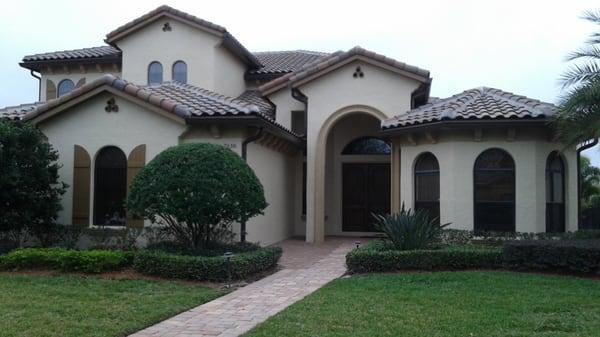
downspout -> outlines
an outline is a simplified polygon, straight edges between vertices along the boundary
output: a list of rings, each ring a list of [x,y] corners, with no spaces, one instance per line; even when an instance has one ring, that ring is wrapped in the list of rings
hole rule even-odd
[[[577,154],[576,158],[577,162],[577,200],[578,230],[581,226],[581,198],[582,200],[581,191],[581,166],[580,162],[581,152],[590,148],[598,144],[598,140],[596,137],[592,142],[584,145],[577,149]]]
[[[260,127],[257,133],[245,139],[242,143],[241,155],[243,160],[247,163],[247,145],[261,138],[263,134],[264,128]],[[242,221],[241,223],[240,236],[240,241],[242,242],[246,242],[246,221]]]
[[[30,75],[38,80],[38,101],[41,101],[41,76],[36,75],[34,74],[34,70],[30,70]]]

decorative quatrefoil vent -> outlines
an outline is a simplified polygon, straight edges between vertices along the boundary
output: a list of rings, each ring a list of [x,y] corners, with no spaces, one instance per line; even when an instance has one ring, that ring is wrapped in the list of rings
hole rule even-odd
[[[118,112],[119,108],[117,104],[116,103],[114,98],[111,98],[106,102],[107,104],[105,108],[105,111],[109,113],[112,112]]]
[[[360,66],[357,66],[354,73],[353,72],[353,77],[356,78],[363,78],[364,76],[364,75],[363,71],[362,71]]]
[[[169,22],[165,22],[162,28],[163,32],[171,31],[172,29],[172,28]]]

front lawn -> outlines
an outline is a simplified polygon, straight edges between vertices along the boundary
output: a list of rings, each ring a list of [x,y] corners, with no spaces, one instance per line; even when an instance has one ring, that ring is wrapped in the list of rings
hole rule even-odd
[[[600,329],[600,281],[570,277],[507,272],[478,271],[474,272],[451,272],[360,275],[334,281],[260,325],[244,337],[296,336],[318,337],[349,336],[465,337],[512,336],[598,336]]]
[[[109,280],[96,277],[68,276],[43,276],[0,274],[0,334],[4,337],[23,337],[27,336],[46,337],[111,337],[124,336],[220,296],[218,291],[197,285],[161,281],[127,280]]]

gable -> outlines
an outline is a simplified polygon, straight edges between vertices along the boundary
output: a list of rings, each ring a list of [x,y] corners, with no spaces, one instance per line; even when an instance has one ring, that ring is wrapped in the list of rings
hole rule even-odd
[[[356,59],[304,83],[296,83],[295,87],[308,97],[309,111],[316,113],[330,114],[344,107],[355,105],[365,105],[375,108],[387,115],[391,116],[399,111],[405,111],[410,108],[413,93],[420,88],[421,82],[360,59]]]

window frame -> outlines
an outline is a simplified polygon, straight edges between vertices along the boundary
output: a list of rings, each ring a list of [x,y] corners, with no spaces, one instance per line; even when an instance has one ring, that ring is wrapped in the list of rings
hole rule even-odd
[[[75,83],[70,79],[66,78],[66,79],[61,80],[58,84],[56,88],[56,98],[60,97],[67,94],[75,89]],[[71,89],[61,94],[61,88],[64,83],[70,83],[71,85]]]
[[[347,143],[341,151],[341,155],[345,155],[352,156],[356,155],[371,156],[391,156],[391,144],[383,139],[378,137],[370,136],[363,136],[354,139]],[[388,153],[350,153],[349,147],[363,141],[367,141],[372,139],[380,141],[386,144],[388,149]]]
[[[486,231],[491,231],[488,229],[478,229],[477,218],[477,206],[482,203],[499,205],[504,204],[512,206],[512,225],[511,223],[512,230],[507,232],[516,232],[516,196],[517,192],[516,187],[516,162],[509,152],[500,148],[490,148],[481,152],[476,158],[473,165],[472,188],[473,186],[473,230],[477,231],[481,230]],[[477,180],[477,173],[481,172],[509,172],[512,180],[511,189],[512,187],[512,197],[510,201],[500,201],[486,200],[478,201],[478,193],[476,184]],[[478,162],[483,156],[492,151],[501,151],[511,160],[512,168],[484,168],[482,169],[477,167]]]
[[[549,227],[548,206],[552,204],[552,208],[559,206],[562,214],[561,221],[562,222],[560,231],[551,233],[562,233],[566,231],[566,183],[565,179],[566,167],[564,160],[558,151],[552,151],[548,156],[546,160],[545,173],[545,186],[546,190],[545,197],[545,217],[546,215],[545,228],[546,232],[550,232]],[[549,201],[547,196],[551,196],[551,199],[554,199],[554,173],[561,173],[561,192],[562,200],[560,203],[553,200]],[[561,166],[561,170],[551,169],[552,165],[555,160],[558,160]],[[550,184],[550,189],[548,192],[548,181]]]
[[[437,223],[440,223],[441,219],[440,195],[441,191],[440,169],[439,162],[437,158],[433,153],[429,152],[423,152],[416,157],[415,163],[413,169],[413,198],[414,207],[415,211],[419,209],[423,209],[429,211],[432,207],[420,207],[417,205],[422,204],[432,206],[437,208],[436,212],[432,216],[437,217]],[[436,201],[418,201],[418,177],[423,176],[434,176],[437,175],[437,195],[438,197]],[[427,170],[420,170],[418,167],[421,162],[427,157],[429,156],[434,160],[437,167],[437,169]],[[429,213],[430,216],[433,214]]]
[[[186,62],[182,60],[178,60],[173,63],[172,67],[171,71],[172,69],[171,77],[172,81],[176,81],[180,83],[187,84],[188,76],[188,67]],[[185,68],[184,74],[185,78],[184,81],[179,80],[175,78],[175,73],[176,75],[175,68],[178,64],[182,64]]]
[[[164,79],[164,68],[160,62],[156,61],[153,61],[149,63],[147,70],[147,84],[151,86],[154,85],[159,85],[163,83]],[[151,70],[153,65],[157,65],[160,66],[160,81],[156,83],[151,82]]]

